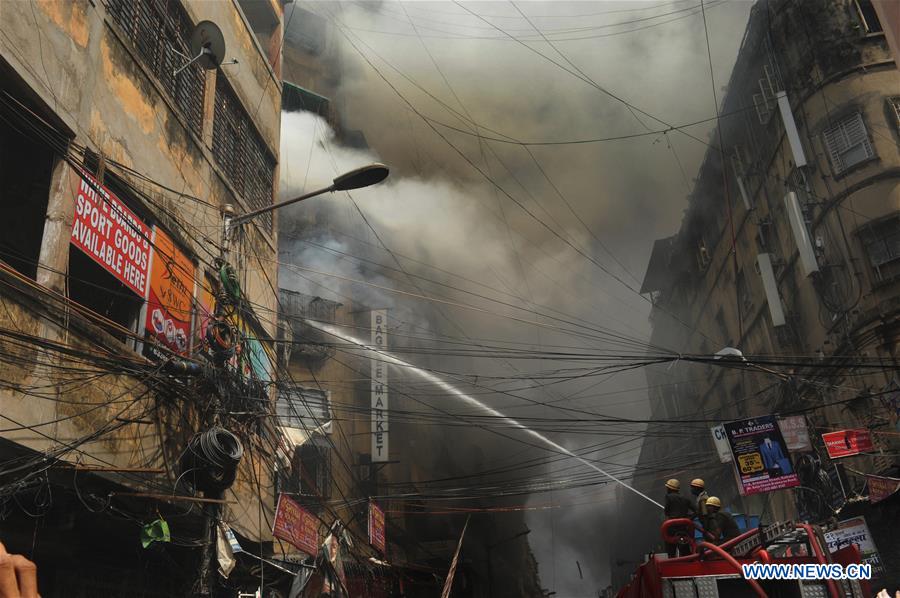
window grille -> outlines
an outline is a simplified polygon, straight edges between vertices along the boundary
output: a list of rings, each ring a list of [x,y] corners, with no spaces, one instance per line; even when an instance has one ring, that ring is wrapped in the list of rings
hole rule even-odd
[[[850,168],[875,156],[861,113],[857,112],[844,118],[825,130],[823,134],[825,145],[832,163],[835,174],[841,174]]]
[[[243,197],[250,211],[270,206],[273,202],[273,188],[275,163],[233,90],[220,72],[217,77],[213,130],[213,153],[216,163],[221,167],[239,195]],[[259,220],[268,232],[272,231],[272,217],[270,212],[259,215]]]
[[[331,416],[330,406],[327,393],[318,389],[297,388],[281,391],[276,400],[276,412],[281,426],[293,428],[309,432],[321,427],[330,428],[326,425],[330,422]]]
[[[202,67],[196,63],[189,66],[176,76],[173,72],[187,61],[190,53],[188,41],[194,26],[178,0],[108,0],[109,14],[124,32],[148,67],[184,116],[191,130],[198,136],[202,134],[203,104],[205,77]]]
[[[889,279],[900,273],[897,267],[900,256],[900,216],[895,216],[886,220],[869,225],[860,230],[860,234],[865,250],[877,278],[880,281]]]

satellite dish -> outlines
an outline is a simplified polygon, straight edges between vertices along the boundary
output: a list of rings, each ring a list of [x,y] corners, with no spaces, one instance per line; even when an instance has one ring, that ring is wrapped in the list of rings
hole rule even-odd
[[[216,68],[223,62],[225,55],[225,41],[220,28],[211,21],[205,20],[196,25],[190,37],[190,45],[191,55],[196,57],[201,66],[208,71]]]
[[[172,46],[172,51],[190,60],[172,72],[175,77],[193,63],[198,62],[206,70],[216,69],[223,61],[225,54],[225,43],[223,35],[219,27],[214,23],[207,20],[196,24],[189,41],[191,57],[185,56]],[[228,64],[237,64],[236,59]]]

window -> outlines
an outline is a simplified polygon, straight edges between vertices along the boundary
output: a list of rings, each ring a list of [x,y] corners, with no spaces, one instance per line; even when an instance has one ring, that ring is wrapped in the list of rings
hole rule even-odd
[[[149,69],[176,104],[195,134],[201,135],[202,127],[205,75],[201,66],[195,62],[175,76],[174,71],[190,59],[188,41],[194,27],[178,0],[108,0],[109,13],[133,44]]]
[[[884,31],[871,0],[856,0],[854,2],[862,27],[866,33],[878,33]]]
[[[293,468],[297,478],[298,491],[307,500],[300,500],[301,504],[317,504],[320,497],[326,499],[330,497],[331,477],[330,459],[331,455],[330,447],[320,444],[316,441],[309,441],[295,450]]]
[[[309,432],[324,426],[326,432],[330,432],[330,400],[327,392],[316,389],[300,388],[281,390],[276,400],[276,413],[279,419],[280,425]]]
[[[842,174],[852,167],[865,161],[875,156],[861,113],[855,112],[827,128],[823,133],[824,141],[835,175]]]
[[[239,195],[243,197],[249,211],[270,206],[273,201],[274,172],[275,162],[234,92],[221,71],[217,75],[213,135],[213,153],[216,163],[220,166]],[[270,212],[260,215],[258,221],[262,223],[265,230],[272,233],[272,217]]]
[[[269,63],[275,71],[279,71],[279,56],[281,48],[281,39],[279,26],[280,24],[278,16],[273,9],[273,4],[267,1],[262,2],[258,0],[238,0],[239,5],[247,20],[254,35],[257,39]]]
[[[896,129],[900,132],[900,96],[895,96],[887,99],[889,114],[889,118]]]
[[[900,213],[889,218],[869,225],[860,229],[859,234],[878,282],[892,279],[900,274],[900,232]]]
[[[290,47],[300,48],[307,53],[316,56],[321,54],[326,48],[326,32],[328,23],[324,18],[312,12],[299,8],[295,3],[290,5],[289,10],[286,6],[285,19],[287,29],[286,34],[286,44]]]
[[[4,90],[5,85],[0,85],[0,208],[4,214],[0,221],[0,260],[31,279],[36,277],[50,190],[50,181],[54,163],[54,156],[46,141],[40,141],[49,131],[42,127],[40,121],[28,116],[27,110],[15,97]],[[4,81],[4,72],[0,69],[0,81]]]

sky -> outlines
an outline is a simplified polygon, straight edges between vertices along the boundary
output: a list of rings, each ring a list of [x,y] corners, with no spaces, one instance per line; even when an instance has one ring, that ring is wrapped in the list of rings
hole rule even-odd
[[[649,338],[649,301],[638,293],[654,240],[676,233],[695,176],[743,34],[752,2],[741,0],[704,1],[706,27],[698,0],[667,2],[294,2],[328,20],[327,60],[334,77],[325,83],[344,131],[362,131],[369,149],[344,148],[327,123],[311,114],[287,114],[282,123],[281,193],[285,196],[327,184],[339,172],[376,160],[391,166],[391,176],[384,185],[345,196],[313,199],[281,217],[282,246],[304,270],[282,267],[280,285],[335,298],[349,295],[371,307],[390,307],[400,329],[408,333],[538,347],[569,346],[628,354]],[[564,598],[592,596],[608,583],[610,547],[603,540],[603,528],[616,515],[610,484],[531,494],[524,503],[531,546],[538,561],[542,584]],[[602,373],[527,389],[554,368],[545,363],[457,355],[440,359],[440,366],[472,390],[498,389],[484,395],[493,407],[520,417],[558,417],[560,405],[616,417],[648,416],[644,372]],[[598,433],[592,435],[554,430],[553,438],[571,450],[601,444],[587,453],[627,476],[642,444],[638,434]],[[494,463],[521,461],[522,447],[487,436],[483,440]],[[311,211],[328,232],[312,235],[303,228]],[[576,475],[543,468],[534,477],[559,480]],[[591,337],[571,335],[574,323],[590,327]],[[305,238],[291,245],[291,234]]]

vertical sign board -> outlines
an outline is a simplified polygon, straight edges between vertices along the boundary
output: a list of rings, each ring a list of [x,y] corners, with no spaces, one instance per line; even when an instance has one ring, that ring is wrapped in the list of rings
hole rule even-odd
[[[800,485],[799,477],[794,471],[785,442],[774,416],[763,416],[754,418],[725,423],[725,430],[732,449],[735,465],[744,493],[749,495],[793,487]]]
[[[835,552],[851,544],[857,544],[860,550],[863,564],[872,564],[873,576],[881,576],[884,572],[880,555],[875,545],[864,517],[860,516],[838,522],[838,529],[825,532],[825,538],[830,552]]]
[[[285,494],[280,494],[277,505],[273,527],[273,535],[288,542],[308,555],[314,556],[318,555],[318,520],[298,503]]]
[[[778,425],[788,450],[793,451],[811,451],[812,447],[810,441],[805,417],[801,415],[778,418]]]
[[[387,363],[376,353],[372,356],[371,369],[371,425],[372,429],[371,462],[388,462],[388,390]],[[387,310],[372,310],[371,315],[371,344],[375,351],[382,352],[387,349],[387,339],[386,330]]]
[[[870,432],[864,429],[856,430],[844,430],[822,434],[822,437],[827,451],[830,458],[833,459],[851,456],[863,453],[874,452],[874,448]]]
[[[370,501],[369,506],[369,540],[371,545],[384,555],[386,548],[385,521],[385,516],[384,512],[374,501]]]
[[[146,295],[149,272],[150,250],[150,228],[143,222],[114,194],[83,169],[78,171],[79,180],[75,200],[75,213],[70,243],[77,247],[133,292],[143,299]]]
[[[147,303],[145,327],[149,335],[163,345],[182,355],[187,355],[190,347],[192,302],[194,287],[194,263],[175,244],[173,240],[161,229],[153,227],[153,254]]]
[[[718,452],[719,458],[722,463],[727,463],[732,461],[732,457],[731,448],[723,425],[720,424],[711,428],[711,432],[713,437],[715,446]]]

